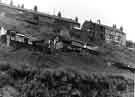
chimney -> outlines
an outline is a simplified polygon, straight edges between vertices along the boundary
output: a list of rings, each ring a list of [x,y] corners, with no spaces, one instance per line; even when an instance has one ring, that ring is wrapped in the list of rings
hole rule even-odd
[[[13,1],[11,0],[10,2],[10,6],[13,6]]]
[[[116,24],[113,24],[113,28],[116,28]]]
[[[121,25],[120,30],[122,33],[123,31],[123,27]]]
[[[90,21],[91,22],[92,22],[91,18]]]
[[[20,8],[20,4],[18,4],[17,7]]]
[[[61,12],[59,11],[57,16],[60,17],[61,17]]]
[[[38,8],[36,4],[34,7],[34,11],[37,12],[38,10]]]
[[[21,8],[24,8],[24,4],[23,5],[22,3]]]
[[[97,24],[101,24],[101,22],[99,18],[97,21]]]
[[[77,18],[76,16],[75,21],[78,22],[78,17]]]

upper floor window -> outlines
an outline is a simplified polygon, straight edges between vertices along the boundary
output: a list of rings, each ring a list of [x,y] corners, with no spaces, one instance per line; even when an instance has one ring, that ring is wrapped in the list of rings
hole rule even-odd
[[[110,39],[113,40],[114,38],[114,36],[112,35],[110,35]]]
[[[122,40],[121,39],[120,35],[119,37],[118,35],[118,41]]]

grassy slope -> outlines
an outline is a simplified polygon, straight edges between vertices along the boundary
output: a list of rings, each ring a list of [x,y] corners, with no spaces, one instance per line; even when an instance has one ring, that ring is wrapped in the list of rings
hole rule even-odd
[[[11,51],[11,49],[3,48],[0,49],[0,72],[4,72],[1,70],[2,67],[7,65],[8,63],[10,66],[10,68],[6,70],[8,71],[4,71],[7,75],[11,77],[10,79],[12,79],[10,83],[14,82],[19,82],[17,81],[24,83],[25,78],[21,79],[18,77],[22,75],[19,75],[19,73],[14,73],[17,72],[23,72],[25,75],[25,71],[30,72],[34,72],[36,73],[35,76],[37,76],[40,80],[40,77],[46,78],[45,75],[49,74],[48,73],[56,75],[58,74],[59,76],[63,72],[65,72],[65,74],[72,74],[69,76],[79,75],[81,76],[81,80],[79,82],[79,86],[82,87],[80,90],[81,91],[86,88],[85,85],[85,83],[83,83],[83,80],[86,81],[94,81],[95,84],[93,84],[96,89],[96,90],[93,91],[89,90],[85,90],[86,93],[86,91],[95,92],[100,92],[106,93],[102,95],[104,95],[107,93],[104,91],[109,91],[109,93],[113,90],[113,93],[111,93],[117,95],[118,91],[116,93],[116,89],[111,89],[107,90],[102,89],[102,91],[100,89],[101,86],[102,87],[102,83],[100,83],[100,81],[109,84],[114,83],[113,87],[118,87],[118,85],[124,85],[125,88],[125,81],[127,85],[129,85],[130,92],[122,92],[122,95],[130,95],[130,97],[134,97],[132,96],[133,94],[133,80],[132,81],[128,79],[133,79],[133,74],[132,75],[129,71],[121,70],[115,67],[106,65],[106,60],[105,62],[103,56],[93,56],[95,55],[87,56],[80,56],[79,54],[75,53],[59,53],[55,55],[49,55],[38,53],[32,52],[25,49],[21,49],[16,51]],[[34,78],[32,79],[26,83],[21,85],[18,83],[16,85],[12,84],[15,88],[16,89],[18,89],[20,87],[24,87],[21,89],[25,88],[24,85],[32,85],[31,81],[35,81]],[[59,84],[64,82],[62,81],[57,81],[60,83],[57,83],[60,88],[61,86],[61,84]],[[16,75],[17,79],[14,78],[14,76],[12,76],[12,73]],[[91,86],[92,85],[88,82],[87,85],[87,86]],[[38,87],[37,86],[37,84],[35,84],[34,88]],[[121,76],[124,76],[124,80],[123,77],[121,80]],[[97,84],[99,81],[99,86],[97,86]],[[28,91],[34,91],[34,89],[30,90]],[[39,71],[37,72],[37,73],[33,70]],[[90,92],[89,96],[92,95]],[[70,83],[71,84],[74,85],[74,83]],[[75,77],[75,79],[73,81],[77,79]],[[89,80],[86,78],[90,78]],[[37,81],[35,82],[37,83],[39,82]],[[36,93],[39,91],[35,91]],[[123,96],[121,97],[125,97],[127,96]],[[38,72],[39,72],[41,73],[39,74]],[[6,79],[6,80],[10,81],[7,79]],[[50,80],[49,80],[49,81],[53,82]],[[70,84],[68,83],[66,83],[66,84]],[[50,90],[49,90],[50,92],[52,91]],[[96,94],[99,95],[101,94]],[[11,75],[10,73],[11,71]],[[0,77],[1,79],[1,75]]]
[[[107,56],[102,55],[98,56],[93,55],[85,56],[81,56],[80,54],[74,53],[59,53],[55,55],[49,55],[38,53],[33,52],[29,51],[26,49],[21,49],[16,51],[10,52],[12,51],[8,51],[1,49],[0,52],[1,54],[0,59],[1,63],[5,63],[7,62],[11,64],[26,64],[34,66],[43,64],[46,66],[44,67],[49,66],[50,68],[61,69],[59,68],[68,69],[72,69],[81,72],[86,72],[84,73],[93,72],[102,73],[113,74],[124,75],[128,77],[128,76],[132,78],[133,77],[128,75],[130,75],[130,72],[125,70],[119,69],[113,66],[108,66],[106,62],[107,62],[106,56],[108,58],[108,54]],[[110,57],[112,55],[109,55],[110,60],[111,59],[114,57]]]
[[[127,48],[123,47],[119,48],[121,47],[116,47],[112,45],[108,44],[103,46],[105,56],[106,55],[108,56],[106,57],[113,58],[113,60],[115,60],[119,62],[122,62],[130,65],[134,65],[135,63],[135,51],[128,50]]]
[[[43,67],[44,69],[59,70],[64,70],[68,71],[72,70],[82,74],[87,74],[92,72],[96,72],[99,76],[100,74],[107,75],[122,75],[124,76],[132,79],[133,78],[133,74],[132,74],[128,71],[122,70],[112,66],[108,66],[106,62],[112,60],[118,61],[119,62],[123,62],[127,64],[134,65],[135,65],[135,52],[133,52],[123,48],[116,48],[110,45],[105,45],[100,48],[101,52],[102,50],[102,55],[98,56],[91,55],[89,56],[80,56],[79,54],[73,53],[60,53],[56,55],[49,55],[38,53],[34,53],[25,49],[21,49],[16,51],[10,51],[10,49],[4,48],[0,48],[0,64],[9,64],[13,67],[18,68],[22,68],[23,63],[24,64],[33,68],[39,66]],[[27,22],[21,21],[16,19],[16,17],[20,16],[19,12],[11,9],[4,8],[0,6],[0,12],[6,12],[8,16],[0,16],[0,24],[5,24],[9,27],[15,26],[20,30],[30,32],[38,32],[32,29],[32,25]]]
[[[8,51],[7,55],[4,55],[4,61],[5,59],[7,60],[11,63],[15,63],[17,64],[21,62],[24,64],[37,64],[41,63],[52,64],[56,63],[60,65],[60,66],[62,65],[65,67],[72,67],[76,68],[76,66],[81,69],[83,68],[84,70],[96,72],[110,72],[108,71],[119,73],[123,72],[123,71],[124,70],[120,70],[114,67],[110,67],[106,65],[106,61],[114,60],[119,62],[123,62],[128,64],[133,65],[135,64],[135,53],[123,48],[116,48],[110,45],[105,45],[100,48],[100,50],[103,52],[101,56],[92,56],[88,57],[84,56],[83,57],[75,54],[64,54],[58,55],[54,57],[55,56],[38,55],[40,56],[35,55],[31,52],[25,51],[27,50],[14,52],[10,53]],[[0,13],[1,13],[5,12],[5,15],[0,15],[0,24],[3,24],[9,27],[13,27],[16,26],[16,29],[20,30],[26,33],[33,32],[31,33],[37,32],[35,28],[35,25],[33,25],[25,21],[22,20],[24,19],[28,19],[28,18],[33,16],[33,14],[28,14],[27,12],[21,13],[17,10],[6,7],[4,7],[0,5]],[[126,74],[127,72],[128,71],[124,71]],[[1,58],[3,59],[3,57]],[[55,59],[56,57],[56,61]],[[29,15],[26,15],[27,14]],[[10,61],[11,59],[11,62]],[[68,66],[65,66],[66,65]]]

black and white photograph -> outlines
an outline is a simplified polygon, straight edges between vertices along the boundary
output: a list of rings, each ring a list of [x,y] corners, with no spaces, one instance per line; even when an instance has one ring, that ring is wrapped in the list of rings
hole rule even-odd
[[[135,28],[135,15],[134,11],[135,7],[135,0],[0,0],[0,97],[135,97]]]

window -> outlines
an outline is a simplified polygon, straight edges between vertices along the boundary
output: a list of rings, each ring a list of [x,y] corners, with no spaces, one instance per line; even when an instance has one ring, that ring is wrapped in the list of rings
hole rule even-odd
[[[101,32],[100,36],[103,41],[104,39],[104,34],[102,33]]]
[[[16,41],[20,42],[24,42],[24,37],[17,35],[16,36]]]
[[[118,35],[118,41],[122,40],[121,39],[120,35],[119,37]]]
[[[110,39],[112,40],[113,39],[113,35],[110,35]]]

